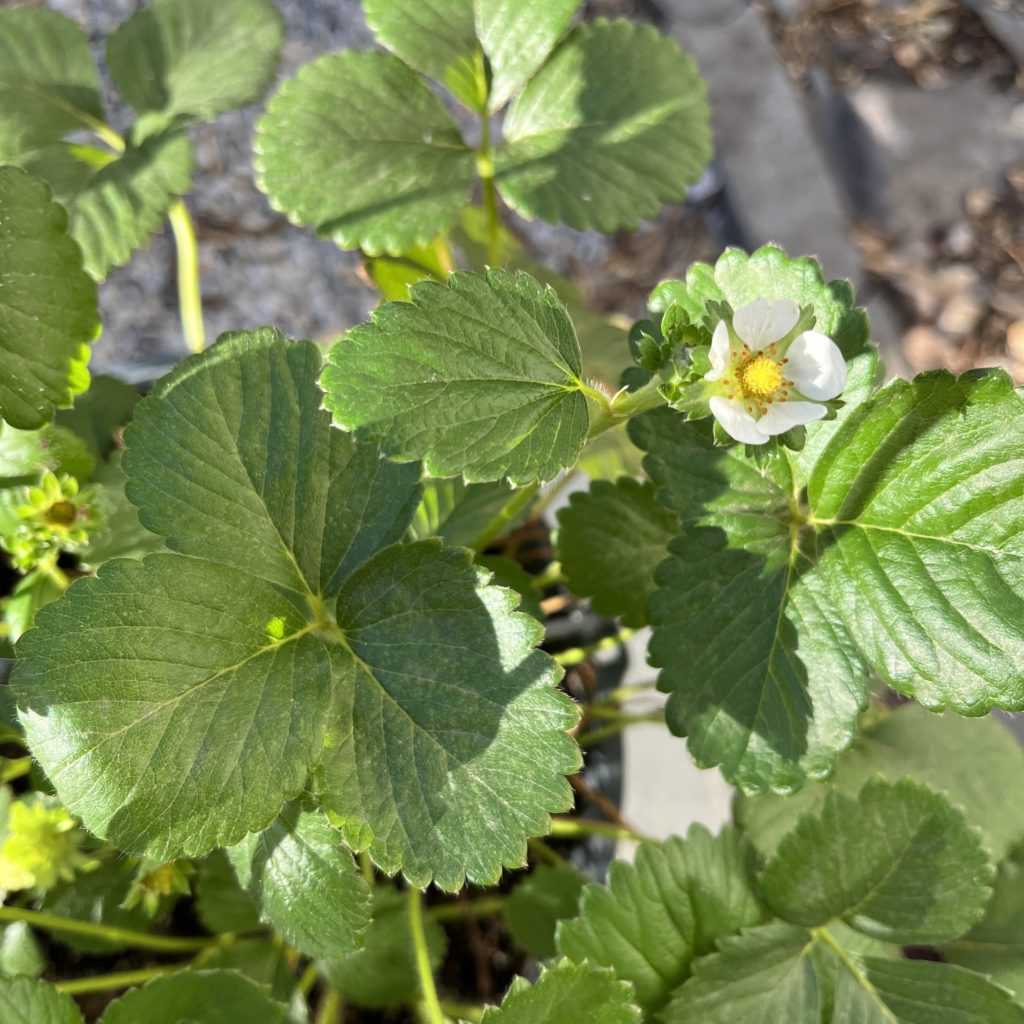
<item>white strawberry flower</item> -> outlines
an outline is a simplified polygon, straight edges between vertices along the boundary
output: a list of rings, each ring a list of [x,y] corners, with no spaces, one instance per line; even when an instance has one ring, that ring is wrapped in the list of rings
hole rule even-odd
[[[759,299],[736,310],[731,325],[721,320],[714,331],[709,356],[712,368],[704,377],[711,412],[731,438],[747,444],[762,444],[796,426],[822,419],[828,411],[824,403],[839,396],[846,385],[847,373],[842,353],[830,337],[811,329],[793,335],[801,313],[795,301]]]

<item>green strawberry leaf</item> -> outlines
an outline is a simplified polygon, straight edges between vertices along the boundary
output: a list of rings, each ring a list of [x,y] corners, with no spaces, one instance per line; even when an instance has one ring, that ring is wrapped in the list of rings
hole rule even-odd
[[[696,180],[711,156],[711,137],[705,91],[694,62],[682,53],[675,41],[648,26],[601,20],[573,29],[509,109],[504,125],[505,140],[495,156],[499,192],[518,213],[581,228],[593,227],[605,232],[636,226],[641,218],[655,216],[664,204],[682,200],[686,184]],[[563,3],[553,12],[561,21]],[[498,17],[492,24],[495,30],[503,23]]]
[[[692,960],[714,949],[719,940],[763,920],[764,914],[752,888],[752,849],[728,827],[717,838],[695,824],[684,839],[672,836],[663,846],[640,845],[633,865],[619,860],[612,865],[608,886],[590,885],[584,890],[579,918],[561,924],[557,939],[559,951],[573,960],[611,967],[617,977],[632,983],[638,1004],[649,1012],[661,1008],[689,974]]]
[[[525,949],[536,956],[548,958],[554,956],[557,951],[555,936],[559,922],[577,916],[581,891],[587,881],[586,877],[567,863],[558,866],[539,865],[518,883],[503,907],[505,922],[513,938]]]
[[[323,958],[341,956],[359,949],[369,922],[370,891],[339,836],[320,810],[292,802],[265,831],[251,835],[227,852],[242,885],[249,890],[264,919],[290,944],[306,955]]]
[[[978,835],[945,798],[907,779],[894,784],[878,780],[867,783],[857,799],[835,791],[828,794],[819,815],[805,815],[782,842],[760,876],[761,891],[768,905],[786,921],[816,927],[840,916],[856,930],[885,941],[907,944],[932,944],[956,938],[978,920],[989,897],[992,868]]]
[[[260,916],[252,897],[241,886],[225,851],[217,848],[199,864],[195,886],[196,912],[203,925],[212,933],[233,932],[244,933],[258,930],[260,926]]]
[[[398,255],[417,245],[426,246],[451,226],[468,199],[476,173],[473,153],[464,143],[456,125],[442,103],[418,75],[390,54],[346,52],[329,55],[305,65],[271,100],[260,123],[255,144],[258,183],[276,208],[298,224],[309,224],[344,248],[360,248],[373,255],[384,253]]]
[[[81,251],[67,234],[67,214],[52,198],[47,185],[14,167],[0,167],[0,357],[0,416],[15,428],[38,428],[52,417],[55,406],[69,405],[72,397],[88,388],[88,346],[99,334],[96,287],[83,270]]]
[[[411,539],[443,538],[446,542],[457,546],[474,547],[476,541],[502,514],[513,498],[513,492],[504,481],[475,484],[466,484],[459,478],[429,479],[424,482],[422,499],[416,511],[409,533]],[[517,524],[514,516],[508,523],[509,530]]]
[[[402,460],[422,458],[429,473],[439,477],[462,475],[468,481],[488,481],[506,477],[515,485],[547,480],[575,463],[588,433],[589,416],[580,378],[580,349],[572,324],[555,294],[526,275],[493,270],[482,277],[469,273],[453,274],[447,286],[425,281],[412,289],[412,303],[387,303],[375,312],[373,322],[356,328],[332,349],[322,380],[326,404],[341,427],[381,437],[385,455]]]
[[[6,978],[0,975],[0,1024],[83,1024],[83,1019],[72,997],[60,993],[50,983],[25,977]]]
[[[275,4],[267,0],[155,0],[122,23],[107,41],[106,59],[115,85],[138,113],[150,115],[144,122],[150,131],[181,121],[208,121],[222,113],[257,101],[275,76],[283,33],[282,19]]]

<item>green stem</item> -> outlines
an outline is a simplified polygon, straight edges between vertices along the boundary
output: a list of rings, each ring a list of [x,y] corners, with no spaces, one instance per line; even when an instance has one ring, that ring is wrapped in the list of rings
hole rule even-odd
[[[558,585],[567,582],[567,578],[564,573],[560,562],[556,561],[551,561],[541,573],[532,578],[532,585],[537,590],[542,591],[552,586]]]
[[[311,962],[304,970],[297,983],[298,989],[303,996],[308,996],[316,983],[318,976],[318,967],[316,962]]]
[[[568,861],[553,849],[544,841],[535,837],[530,837],[527,841],[529,849],[539,861],[543,861],[552,866],[559,867],[568,866]]]
[[[643,696],[657,689],[657,680],[653,679],[640,683],[621,686],[607,693],[602,703],[593,705],[590,710],[591,714],[595,713],[597,708],[620,705],[636,697]]]
[[[158,977],[190,967],[190,961],[182,963],[88,977],[57,982],[55,986],[60,992],[69,995],[75,995],[123,989],[143,984]]]
[[[83,935],[142,948],[171,953],[193,952],[232,943],[235,937],[233,933],[225,933],[215,937],[188,937],[157,936],[124,928],[77,920],[12,906],[2,906],[0,910],[0,922],[22,921],[45,930]]]
[[[571,818],[554,816],[551,820],[551,835],[556,837],[577,838],[593,834],[612,838],[654,843],[660,845],[659,841],[613,823],[583,818]]]
[[[177,199],[167,213],[175,240],[177,256],[178,299],[183,332],[187,347],[193,352],[201,352],[205,346],[205,333],[203,320],[198,251],[196,236],[193,223],[187,207],[182,199]]]
[[[482,1021],[485,1008],[480,1006],[443,1001],[441,1004],[444,1013],[453,1018],[472,1022],[472,1024]]]
[[[15,759],[8,759],[0,758],[0,783],[6,783],[28,775],[31,770],[32,762],[32,758],[28,756]]]
[[[58,566],[55,559],[40,563],[39,570],[45,574],[52,582],[62,590],[66,590],[70,584],[69,576]]]
[[[506,504],[477,537],[474,541],[472,547],[478,552],[482,551],[493,541],[499,537],[510,522],[525,508],[531,503],[539,488],[540,484],[532,484],[516,490]]]
[[[476,155],[476,166],[482,182],[487,231],[487,260],[490,267],[497,266],[501,261],[500,224],[495,177],[495,168],[492,144],[490,119],[486,107],[486,96],[480,110],[481,124],[481,143]]]
[[[635,416],[665,404],[665,399],[660,392],[662,381],[658,376],[653,376],[651,380],[636,391],[621,391],[610,400],[601,394],[603,401],[591,400],[591,406],[597,406],[597,414],[592,414],[588,440]]]
[[[628,628],[622,628],[619,633],[602,639],[584,646],[568,649],[551,656],[556,662],[564,667],[568,667],[579,664],[597,652],[612,649],[623,644],[636,634],[636,630]]]
[[[342,997],[339,991],[332,987],[328,987],[324,993],[316,1018],[316,1024],[340,1024],[343,1006]]]
[[[464,917],[483,917],[492,916],[501,912],[507,900],[505,896],[497,895],[477,899],[438,905],[428,908],[427,913],[433,920],[440,922],[460,919]]]
[[[359,852],[358,859],[361,872],[364,879],[369,887],[373,888],[375,881],[374,869],[372,861],[367,851],[364,850]]]
[[[578,742],[581,747],[595,745],[618,734],[630,725],[642,723],[657,723],[664,724],[664,713],[660,711],[655,711],[642,714],[622,714],[606,725],[586,732],[578,737]]]
[[[423,922],[423,893],[417,888],[411,885],[408,890],[408,907],[409,923],[422,999],[425,1019],[428,1024],[445,1024],[445,1019],[440,1005],[433,975]]]

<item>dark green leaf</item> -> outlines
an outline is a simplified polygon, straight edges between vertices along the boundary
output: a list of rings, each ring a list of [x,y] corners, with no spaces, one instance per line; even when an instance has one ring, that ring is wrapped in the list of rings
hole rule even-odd
[[[25,977],[11,978],[0,977],[0,1024],[83,1024],[83,1019],[75,1003],[69,996],[61,994],[50,984]]]
[[[649,599],[655,589],[654,576],[656,568],[667,557],[669,541],[680,531],[677,516],[657,500],[655,487],[648,483],[642,484],[629,477],[622,477],[614,483],[595,479],[589,491],[572,494],[569,505],[559,511],[558,555],[574,595],[592,598],[593,607],[602,614],[621,617],[624,624],[635,627],[649,623]]]
[[[23,7],[0,9],[0,165],[29,151],[56,141],[69,132],[89,127],[104,119],[98,75],[92,57],[87,36],[73,20],[53,11]]]
[[[573,327],[555,293],[526,275],[493,270],[482,277],[469,273],[452,274],[448,286],[423,282],[412,289],[412,303],[388,303],[375,312],[373,322],[357,328],[333,348],[323,378],[327,406],[341,427],[382,436],[385,454],[404,460],[423,457],[428,471],[434,476],[464,476],[467,481],[491,481],[505,476],[517,484],[547,480],[576,461],[589,429],[587,402],[581,390],[580,350]]]
[[[283,32],[282,20],[275,4],[267,0],[155,0],[121,24],[108,40],[106,58],[115,85],[138,112],[160,115],[149,122],[156,127],[178,120],[207,122],[219,114],[258,100],[275,75]]]
[[[805,815],[781,843],[761,875],[760,884],[765,901],[781,918],[807,926],[818,926],[840,916],[858,930],[889,942],[931,944],[950,940],[964,933],[981,915],[990,893],[991,865],[975,831],[968,826],[963,816],[943,797],[909,780],[891,784],[878,780],[867,783],[857,799],[838,792],[829,793],[818,816]]]
[[[259,913],[250,895],[242,889],[225,851],[217,849],[199,864],[196,886],[196,910],[201,921],[208,930],[215,933],[228,932],[246,933],[260,929]]]
[[[371,923],[362,949],[344,958],[323,962],[321,966],[325,976],[348,1000],[361,1006],[376,1007],[390,1006],[409,1001],[418,994],[419,986],[414,958],[405,896],[382,884],[373,890]],[[447,941],[443,929],[428,916],[423,923],[431,968],[437,969],[444,956]]]
[[[711,156],[711,135],[704,87],[693,61],[681,52],[676,42],[649,26],[599,21],[574,29],[519,97],[504,120],[505,142],[496,154],[498,188],[505,199],[522,215],[608,232],[636,225],[641,218],[655,216],[664,204],[681,200],[687,184],[697,179]]]
[[[477,539],[501,514],[513,497],[513,492],[504,481],[475,484],[466,484],[458,477],[425,480],[422,498],[410,528],[410,535],[414,540],[438,536],[453,545],[473,547]],[[509,530],[517,524],[517,516],[508,521]]]
[[[69,404],[72,396],[88,388],[89,343],[99,334],[96,287],[83,270],[81,251],[67,234],[67,214],[52,198],[46,185],[15,167],[0,167],[0,357],[0,416],[16,428],[35,428],[52,418],[54,406]]]
[[[169,1024],[253,1024],[292,1024],[287,1007],[271,1000],[265,989],[236,971],[205,971],[187,970],[156,979],[128,993],[110,1004],[100,1019],[100,1024]]]
[[[672,837],[661,847],[645,844],[638,847],[635,864],[618,861],[612,865],[608,886],[590,885],[584,891],[579,919],[562,923],[558,933],[558,950],[576,961],[612,967],[617,977],[632,982],[638,1002],[647,1011],[662,1007],[689,974],[692,960],[714,949],[719,940],[763,919],[764,914],[752,890],[752,849],[728,827],[716,838],[695,824],[684,839]]]
[[[485,585],[487,573],[471,565],[468,552],[424,541],[383,551],[351,576],[338,596],[337,615],[341,646],[336,659],[336,707],[317,779],[322,805],[355,849],[368,849],[375,862],[389,874],[400,869],[413,885],[423,886],[432,879],[443,889],[457,890],[466,878],[481,883],[495,882],[503,868],[523,865],[527,835],[545,834],[549,827],[548,812],[567,808],[572,793],[564,777],[579,767],[577,744],[564,733],[577,722],[577,711],[554,686],[561,672],[546,655],[533,649],[543,634],[539,623],[513,610],[518,600],[508,591]]]
[[[515,978],[500,1008],[487,1007],[482,1018],[483,1024],[640,1024],[641,1012],[634,1004],[629,986],[615,978],[612,972],[563,960],[544,970],[535,985],[531,986],[522,978]]]
[[[397,255],[417,245],[427,245],[449,228],[468,199],[476,174],[473,153],[465,144],[453,120],[438,98],[416,74],[397,59],[385,54],[348,51],[323,57],[308,64],[276,94],[259,126],[255,144],[258,181],[274,206],[296,223],[307,224],[343,247]]]
[[[104,459],[115,449],[118,432],[129,420],[135,405],[141,396],[135,387],[114,377],[99,375],[92,378],[88,391],[76,397],[72,408],[59,411],[55,418],[56,425],[74,433],[87,445],[90,452],[98,459]]]
[[[239,939],[227,945],[213,947],[200,953],[194,965],[201,970],[221,970],[239,972],[259,985],[269,988],[272,998],[285,1003],[293,996],[297,980],[288,963],[289,953],[281,942],[272,938]]]
[[[330,677],[326,651],[294,604],[268,583],[240,570],[178,555],[154,555],[141,562],[119,559],[106,563],[97,577],[81,580],[39,614],[37,627],[22,638],[14,678],[20,716],[34,754],[67,805],[91,831],[127,851],[147,854],[157,860],[204,854],[214,846],[235,844],[248,832],[268,825],[283,801],[301,790],[323,736]]]
[[[481,555],[476,560],[478,564],[492,574],[491,583],[514,591],[520,599],[520,610],[542,622],[545,617],[541,602],[541,596],[534,584],[534,578],[517,562],[501,555]]]
[[[249,890],[264,919],[289,943],[306,955],[322,958],[343,956],[360,948],[369,920],[369,890],[337,832],[318,809],[293,802],[262,832],[251,835],[227,853],[243,885]]]
[[[556,955],[555,933],[559,922],[576,916],[581,892],[588,879],[569,864],[555,866],[539,865],[516,886],[505,905],[503,911],[506,924],[513,938],[530,953],[545,958]]]
[[[361,443],[331,428],[316,381],[321,356],[313,344],[286,342],[275,330],[266,328],[253,332],[225,335],[213,348],[188,360],[160,382],[149,397],[139,404],[125,437],[129,497],[140,507],[141,521],[177,551],[242,568],[270,582],[303,593],[335,593],[346,576],[374,552],[404,535],[418,498],[418,467],[382,463],[375,445]]]

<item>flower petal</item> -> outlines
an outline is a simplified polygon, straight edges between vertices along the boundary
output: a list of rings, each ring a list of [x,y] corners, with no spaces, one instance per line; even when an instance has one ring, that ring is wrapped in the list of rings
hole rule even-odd
[[[816,331],[810,330],[799,334],[787,350],[788,363],[785,371],[803,397],[818,401],[825,401],[838,397],[846,386],[847,370],[841,351],[829,337]]]
[[[734,312],[733,327],[737,334],[749,347],[753,351],[759,351],[768,345],[785,337],[797,324],[799,317],[799,306],[792,300],[771,300],[762,298],[739,308]]]
[[[767,411],[757,422],[757,427],[767,435],[776,435],[784,433],[792,427],[812,422],[823,418],[827,412],[826,406],[813,402],[790,401],[792,402],[776,402],[769,407]]]
[[[724,321],[720,321],[716,327],[713,335],[709,355],[712,368],[703,379],[710,381],[718,380],[724,373],[729,365],[731,356],[729,331],[728,326]]]
[[[763,444],[769,440],[769,434],[760,429],[760,424],[738,403],[721,396],[714,396],[709,401],[710,410],[727,433],[736,440],[748,444]]]

